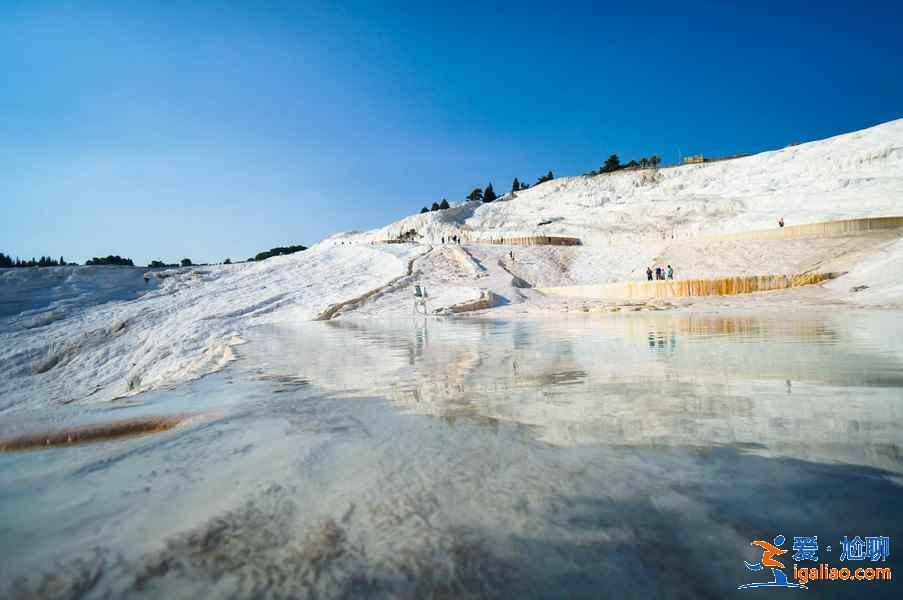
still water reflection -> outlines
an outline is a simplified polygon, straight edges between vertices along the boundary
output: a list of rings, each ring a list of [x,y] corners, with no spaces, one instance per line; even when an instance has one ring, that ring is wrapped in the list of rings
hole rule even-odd
[[[885,566],[896,567],[895,541],[901,539],[901,408],[903,400],[903,322],[898,314],[887,312],[729,317],[629,316],[533,321],[328,322],[250,331],[239,361],[223,373],[171,391],[144,395],[137,406],[72,414],[75,420],[111,418],[110,413],[200,412],[205,418],[174,431],[137,439],[0,456],[0,543],[20,551],[3,559],[0,592],[25,597],[345,596],[720,597],[737,592],[737,586],[758,579],[742,562],[759,560],[751,540],[814,535],[835,548],[822,558],[837,566],[842,536],[890,536],[891,553]],[[812,582],[819,595],[896,597],[895,583],[886,582]]]

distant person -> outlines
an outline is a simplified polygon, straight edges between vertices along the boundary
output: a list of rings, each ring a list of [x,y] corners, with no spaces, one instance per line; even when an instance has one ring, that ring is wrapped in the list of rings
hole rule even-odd
[[[783,217],[781,217],[778,222],[779,228],[783,228],[784,226],[784,221]]]
[[[647,267],[646,272],[648,281],[652,281],[653,279],[653,272],[651,268],[652,267]]]
[[[667,265],[667,279],[672,280],[673,280],[673,274],[674,272],[672,267],[669,263],[669,265]]]
[[[658,280],[662,280],[663,278],[662,268],[660,266],[656,266],[655,271],[655,279]]]
[[[508,252],[510,253],[509,254],[511,262],[514,262],[515,259],[514,258],[513,250]]]

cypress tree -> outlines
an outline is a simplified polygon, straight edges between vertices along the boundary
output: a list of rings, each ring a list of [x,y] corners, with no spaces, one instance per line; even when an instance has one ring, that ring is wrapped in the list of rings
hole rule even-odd
[[[550,170],[546,175],[539,177],[536,183],[537,185],[545,182],[554,179],[554,176],[551,170]]]
[[[439,204],[435,202],[434,202],[431,207],[431,211],[438,211],[439,209]]]
[[[519,191],[521,189],[520,187],[520,183],[517,177],[515,177],[512,184],[512,191],[515,192]]]
[[[450,208],[450,206],[447,200],[448,199],[443,198],[443,199],[439,206],[440,209],[443,210]]]
[[[482,199],[484,203],[492,202],[497,199],[497,197],[494,191],[491,182],[486,188],[483,193],[483,197]]]
[[[620,162],[617,154],[612,154],[605,162],[601,170],[601,171],[606,173],[613,172],[621,168]]]

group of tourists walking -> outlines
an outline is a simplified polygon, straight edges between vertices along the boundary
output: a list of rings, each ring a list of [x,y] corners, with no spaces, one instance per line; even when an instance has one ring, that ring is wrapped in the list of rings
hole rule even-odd
[[[674,276],[674,272],[672,267],[669,263],[665,269],[660,266],[651,267],[647,267],[646,272],[648,281],[657,280],[673,280]]]

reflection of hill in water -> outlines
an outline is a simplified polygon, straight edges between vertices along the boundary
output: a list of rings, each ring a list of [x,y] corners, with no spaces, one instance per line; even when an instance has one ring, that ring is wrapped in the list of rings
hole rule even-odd
[[[575,444],[708,446],[723,445],[748,447],[764,453],[819,460],[834,460],[900,470],[900,403],[903,399],[903,362],[895,313],[812,315],[797,319],[772,316],[735,318],[665,315],[530,321],[333,322],[259,332],[248,349],[266,372],[309,380],[315,386],[343,397],[384,397],[400,408],[450,419],[503,420],[530,426],[538,437],[557,446]]]

